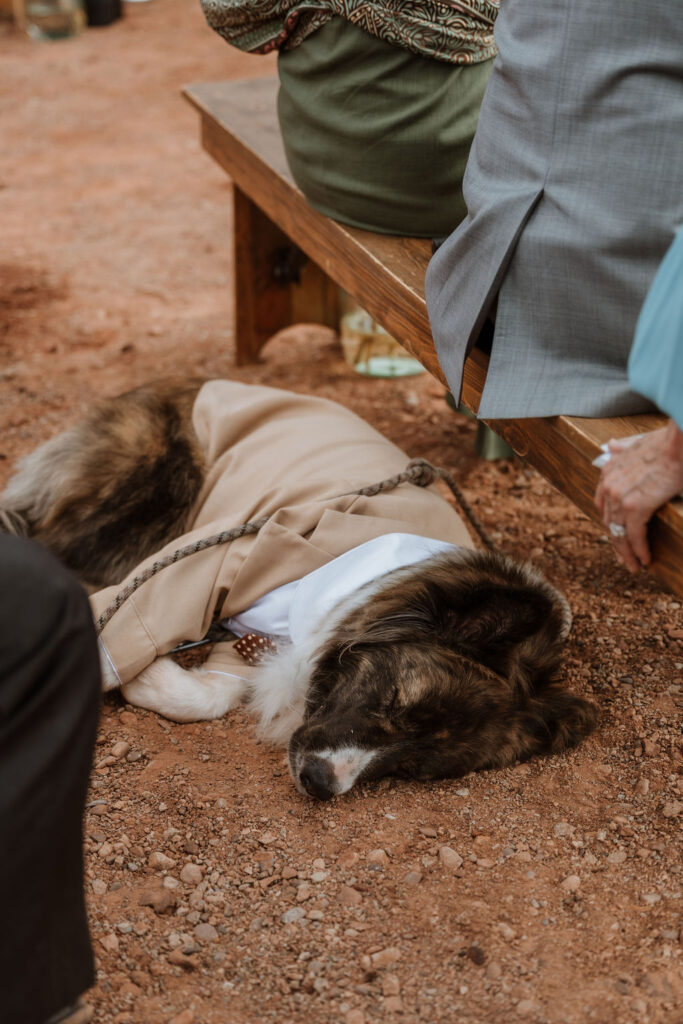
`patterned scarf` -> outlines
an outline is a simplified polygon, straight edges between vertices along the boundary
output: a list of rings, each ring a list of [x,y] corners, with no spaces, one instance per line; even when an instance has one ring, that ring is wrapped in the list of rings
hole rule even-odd
[[[497,53],[492,30],[501,0],[200,0],[209,25],[231,44],[247,52],[267,53],[275,49],[292,49],[333,16],[340,16],[386,42],[406,48],[420,55],[458,64],[473,64],[489,59]]]

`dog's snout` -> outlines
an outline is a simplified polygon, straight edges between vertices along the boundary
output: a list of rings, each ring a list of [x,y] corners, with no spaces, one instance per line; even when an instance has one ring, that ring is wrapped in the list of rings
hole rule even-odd
[[[335,781],[333,771],[329,763],[318,757],[314,756],[306,759],[299,773],[299,782],[307,794],[321,800],[329,800],[335,793]]]

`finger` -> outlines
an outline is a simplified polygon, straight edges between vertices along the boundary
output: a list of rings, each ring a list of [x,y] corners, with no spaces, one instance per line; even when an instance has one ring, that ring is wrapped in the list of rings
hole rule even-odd
[[[636,524],[627,524],[627,537],[632,550],[642,566],[648,566],[651,561],[651,554],[648,542],[647,533],[647,522],[640,521]]]
[[[629,570],[633,573],[639,572],[641,564],[633,550],[627,538],[621,538],[613,539],[613,546],[618,557]]]
[[[651,506],[645,502],[646,495],[636,492],[628,496],[624,504],[624,524],[627,532],[626,537],[633,552],[643,566],[649,565],[651,561],[651,555],[647,535],[647,527],[652,511]]]

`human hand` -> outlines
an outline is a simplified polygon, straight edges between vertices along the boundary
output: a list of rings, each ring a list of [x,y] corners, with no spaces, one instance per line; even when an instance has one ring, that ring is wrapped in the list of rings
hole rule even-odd
[[[665,427],[631,439],[610,441],[608,447],[611,457],[602,470],[595,497],[595,503],[609,531],[618,557],[632,573],[651,562],[651,556],[647,538],[647,523],[656,510],[683,490],[683,433],[673,420]],[[614,525],[624,527],[624,536],[614,536]]]

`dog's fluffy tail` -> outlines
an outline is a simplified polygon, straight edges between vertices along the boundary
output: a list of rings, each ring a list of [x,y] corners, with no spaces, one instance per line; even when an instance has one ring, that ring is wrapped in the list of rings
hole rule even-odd
[[[94,587],[117,583],[142,560],[182,533],[205,476],[204,460],[192,426],[191,411],[202,380],[170,379],[142,387],[117,398],[102,400],[82,421],[57,436],[23,459],[0,499],[0,531],[30,536],[49,548],[86,583]]]
[[[15,536],[28,536],[30,529],[28,521],[21,513],[10,508],[5,508],[0,506],[0,533],[9,534]]]

